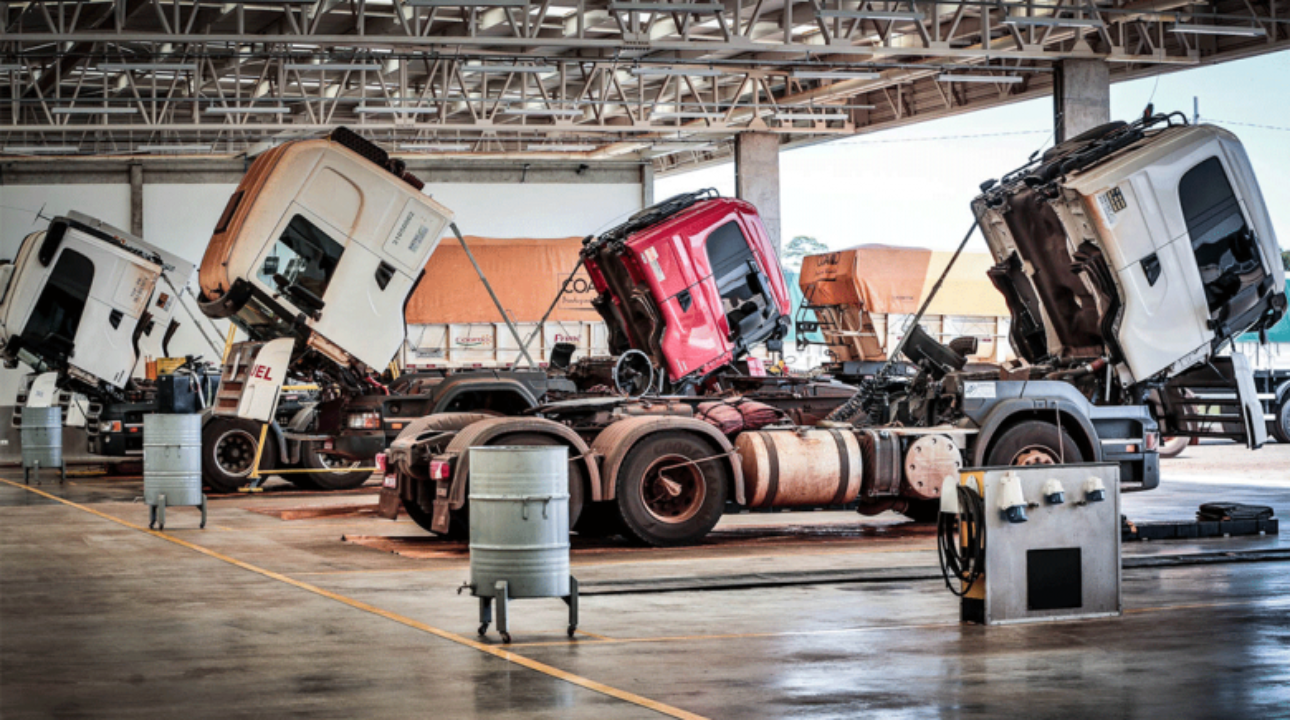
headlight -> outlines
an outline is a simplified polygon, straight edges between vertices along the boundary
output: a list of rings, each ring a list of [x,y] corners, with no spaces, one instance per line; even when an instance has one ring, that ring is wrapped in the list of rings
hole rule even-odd
[[[118,420],[108,421],[102,424],[103,430],[107,432],[121,432],[123,427],[122,421]]]
[[[379,429],[381,426],[381,417],[379,412],[363,412],[361,413],[352,413],[348,415],[348,429]]]

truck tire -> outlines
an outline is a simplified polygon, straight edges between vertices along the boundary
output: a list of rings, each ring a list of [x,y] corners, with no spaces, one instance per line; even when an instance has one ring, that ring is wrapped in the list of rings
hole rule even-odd
[[[573,528],[581,538],[606,538],[625,534],[626,532],[616,505],[613,501],[585,502],[578,524]]]
[[[908,500],[906,508],[900,513],[916,523],[936,522],[939,518],[941,501],[937,499],[935,500]]]
[[[1182,454],[1182,453],[1190,443],[1191,437],[1167,437],[1163,438],[1159,447],[1158,453],[1161,458],[1173,458]]]
[[[569,492],[568,511],[570,527],[576,526],[580,518],[587,489],[587,480],[581,466],[576,463],[569,463]],[[538,432],[517,432],[500,435],[489,440],[486,446],[562,446],[563,444],[558,438]],[[449,511],[449,531],[439,536],[451,539],[467,539],[469,535],[469,499],[467,494],[467,500],[460,509]],[[423,510],[414,503],[404,502],[403,506],[412,520],[428,532],[432,532],[432,513]]]
[[[1290,392],[1287,392],[1275,409],[1274,415],[1274,419],[1271,424],[1271,429],[1272,433],[1278,442],[1290,444]]]
[[[319,471],[303,474],[309,484],[321,490],[341,490],[357,488],[365,483],[372,475],[372,470],[344,471],[344,467],[372,467],[374,460],[341,462],[337,462],[336,456],[329,456],[319,452],[319,443],[312,441],[306,441],[301,443],[301,467]]]
[[[710,445],[698,437],[687,432],[661,432],[643,437],[624,457],[616,478],[616,502],[627,537],[645,544],[660,547],[669,547],[695,544],[704,538],[718,522],[724,509],[730,478],[725,463],[717,461],[697,462],[718,454]]]
[[[1057,464],[1063,459],[1068,465],[1085,461],[1082,452],[1072,437],[1064,428],[1060,429],[1053,423],[1035,420],[1027,420],[1018,423],[1005,431],[996,439],[987,455],[986,462],[987,466],[1003,466],[1049,464]]]
[[[232,493],[249,482],[260,433],[259,423],[230,418],[214,417],[202,429],[202,468],[203,484],[216,493]],[[268,443],[261,459],[261,471],[271,470],[276,467],[276,453],[273,443]]]

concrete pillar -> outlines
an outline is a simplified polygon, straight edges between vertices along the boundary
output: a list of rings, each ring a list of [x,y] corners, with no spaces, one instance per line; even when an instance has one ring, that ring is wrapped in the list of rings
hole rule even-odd
[[[779,151],[779,138],[776,134],[760,132],[744,132],[736,135],[735,150],[736,196],[753,204],[757,208],[777,254],[781,251],[781,226]]]
[[[130,194],[130,215],[131,221],[130,230],[133,235],[142,238],[143,234],[143,172],[141,163],[130,163],[129,168]]]
[[[641,166],[641,195],[642,209],[647,208],[653,205],[655,201],[654,196],[654,191],[655,173],[652,163],[647,162]]]
[[[1088,60],[1079,59],[1058,61],[1054,75],[1054,100],[1055,142],[1059,143],[1110,121],[1109,69],[1107,63],[1101,60]]]

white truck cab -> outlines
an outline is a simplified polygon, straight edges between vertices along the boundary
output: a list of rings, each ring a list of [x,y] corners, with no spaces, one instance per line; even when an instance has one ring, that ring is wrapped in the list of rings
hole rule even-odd
[[[135,236],[88,216],[72,212],[52,219],[47,228],[24,237],[15,260],[0,267],[0,356],[9,368],[23,361],[38,372],[59,372],[80,383],[83,390],[123,389],[131,378],[140,353],[138,343],[142,337],[163,333],[163,347],[175,328],[172,318],[180,291],[193,273],[194,265]]]
[[[1154,116],[1132,123],[1111,123],[1051,149],[1043,158],[1003,178],[972,203],[996,263],[989,276],[1005,296],[1013,316],[1011,339],[1019,355],[1031,363],[1103,360],[1115,375],[1099,391],[1104,399],[1147,400],[1157,408],[1164,434],[1240,435],[1233,426],[1246,425],[1245,439],[1255,446],[1263,441],[1261,417],[1247,363],[1218,357],[1220,349],[1240,334],[1273,326],[1286,310],[1285,279],[1278,245],[1262,195],[1242,145],[1231,132],[1209,125],[1191,126],[1173,116]],[[1196,398],[1210,398],[1220,410],[1205,415],[1195,403]]]
[[[200,266],[201,307],[209,317],[228,317],[257,342],[294,335],[297,360],[310,348],[333,362],[363,372],[384,370],[404,340],[403,309],[428,259],[453,218],[451,211],[421,192],[421,183],[406,173],[380,149],[342,127],[326,138],[285,143],[257,157],[225,208]]]

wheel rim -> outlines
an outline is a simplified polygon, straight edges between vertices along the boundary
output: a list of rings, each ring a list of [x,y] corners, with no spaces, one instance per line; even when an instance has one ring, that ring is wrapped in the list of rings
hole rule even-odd
[[[640,485],[640,494],[642,503],[651,516],[662,523],[677,524],[687,521],[698,513],[706,496],[706,484],[704,474],[689,458],[678,455],[664,455],[654,460],[646,469]]]
[[[1024,448],[1015,454],[1010,464],[1014,466],[1047,465],[1054,465],[1059,464],[1058,458],[1054,450],[1045,446],[1033,445]]]
[[[217,438],[215,445],[214,456],[215,463],[219,470],[227,475],[235,477],[244,477],[249,475],[254,464],[257,441],[250,432],[239,429],[234,429],[225,432]]]

